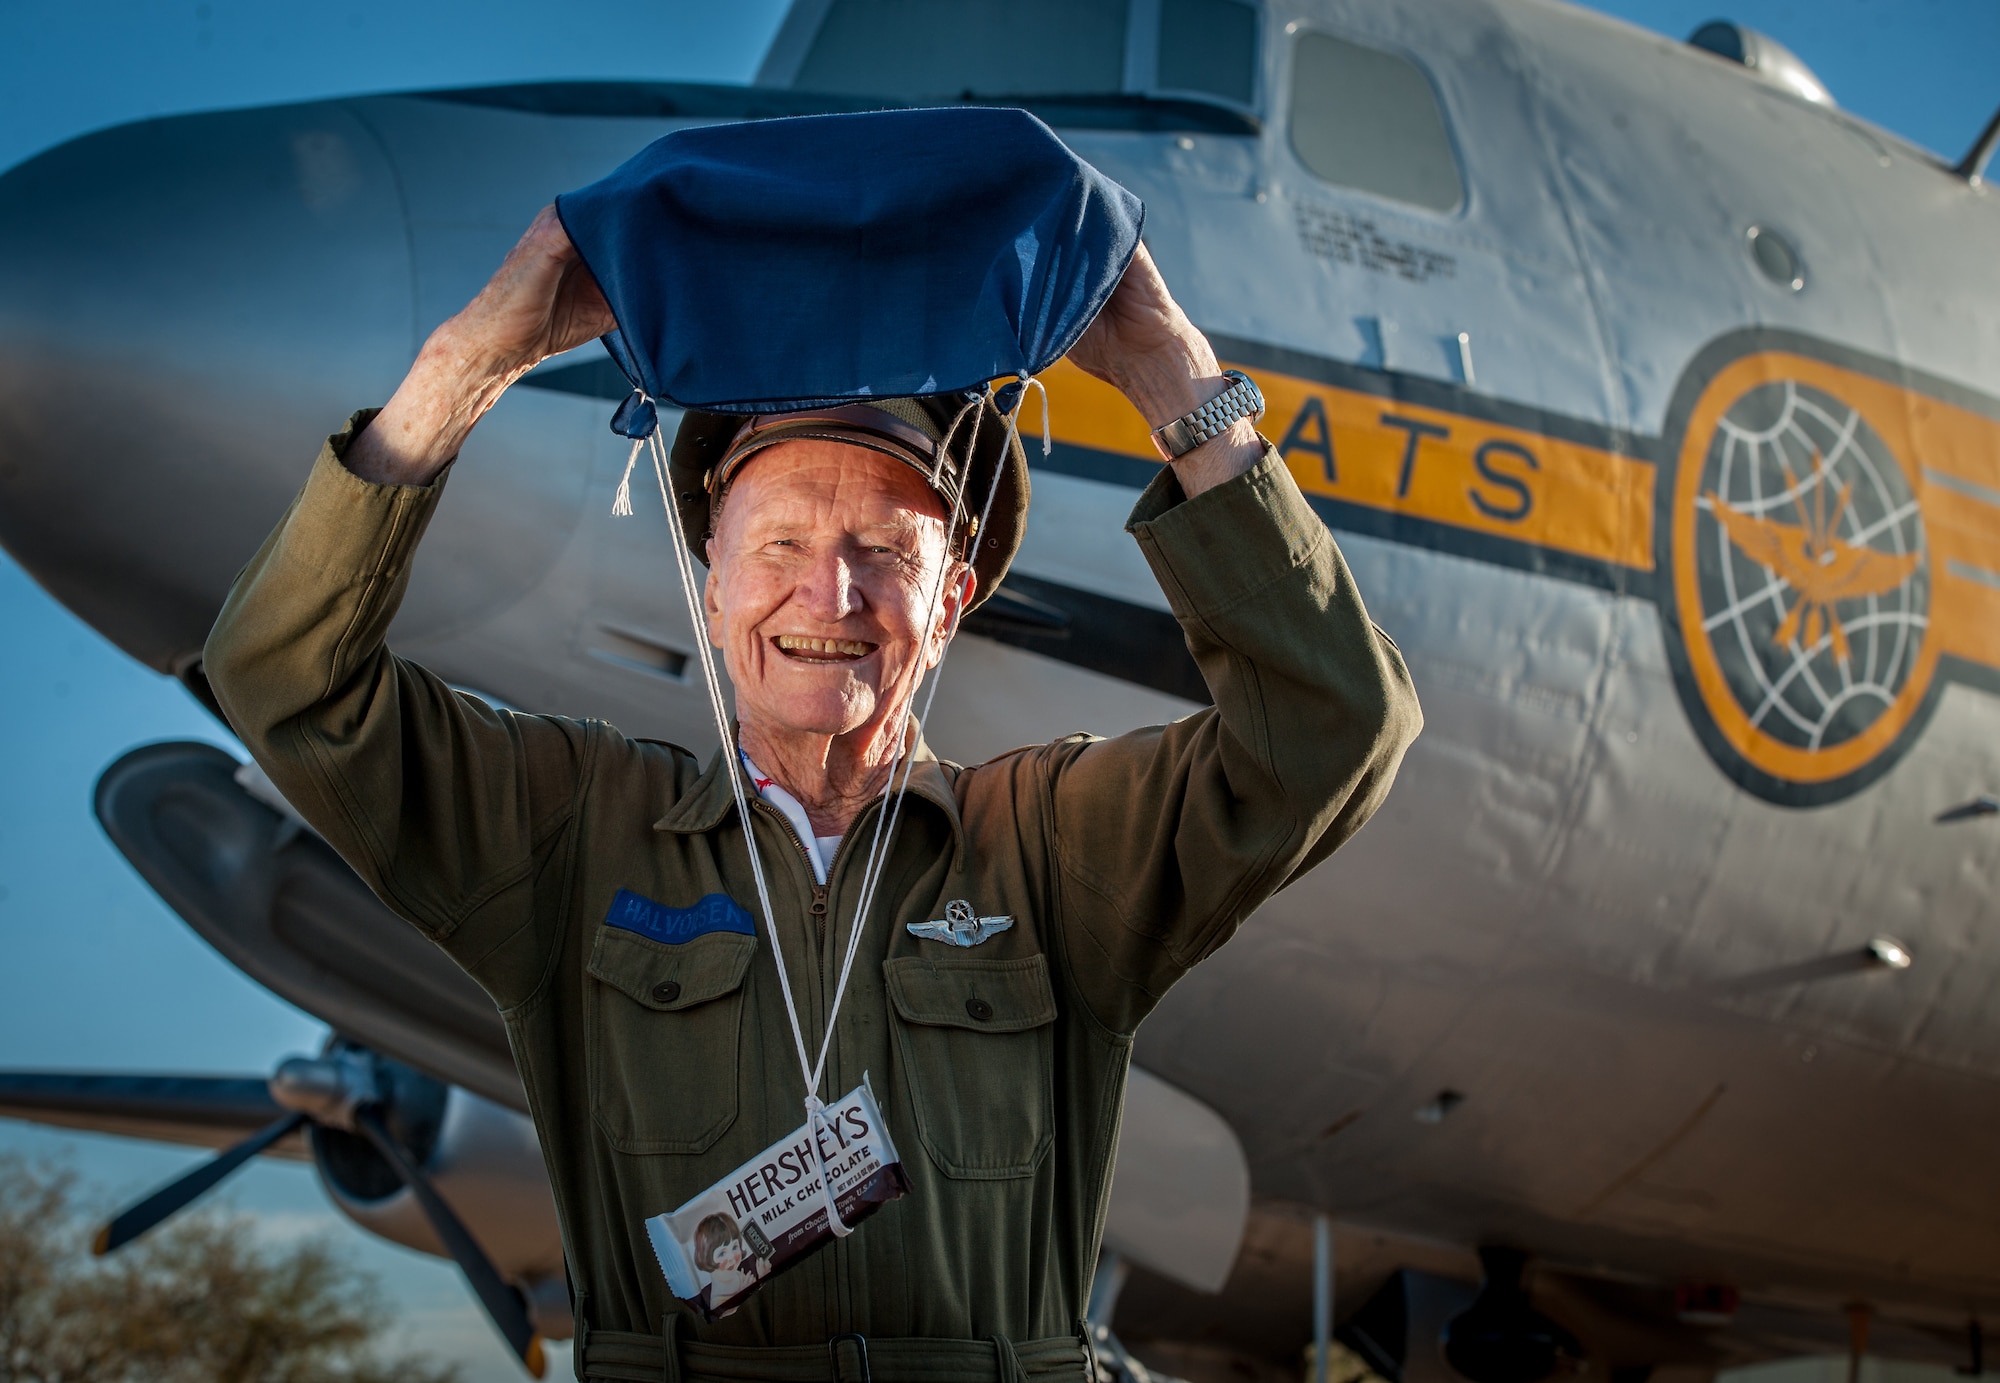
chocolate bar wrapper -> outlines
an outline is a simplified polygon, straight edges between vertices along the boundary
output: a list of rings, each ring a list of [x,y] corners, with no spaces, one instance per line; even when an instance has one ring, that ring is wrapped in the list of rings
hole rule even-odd
[[[670,1289],[711,1322],[730,1313],[768,1279],[833,1240],[817,1171],[824,1166],[842,1222],[852,1227],[910,1189],[894,1145],[864,1075],[864,1083],[825,1109],[817,1166],[808,1123],[776,1143],[676,1210],[646,1219],[646,1230]]]

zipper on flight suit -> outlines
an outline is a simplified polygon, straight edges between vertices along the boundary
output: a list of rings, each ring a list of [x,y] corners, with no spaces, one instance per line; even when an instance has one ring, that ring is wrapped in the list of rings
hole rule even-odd
[[[815,953],[816,971],[823,985],[825,979],[824,948],[827,907],[827,886],[813,881],[810,885],[813,900],[809,908],[815,939]],[[779,826],[794,846],[806,868],[809,880],[812,874],[812,855],[786,815],[759,797],[752,804]],[[829,869],[828,877],[830,882],[832,875]]]
[[[816,943],[823,957],[826,938],[828,903],[828,884],[814,883],[812,887],[812,901],[809,907]]]
[[[829,923],[829,894],[836,867],[847,852],[848,844],[870,810],[879,810],[879,803],[867,803],[844,833],[832,861],[828,862],[826,883],[810,883],[812,900],[809,909],[816,945],[816,969],[823,986],[826,977],[825,956],[826,940]],[[779,826],[798,852],[810,876],[812,871],[812,855],[788,818],[760,796],[752,804]]]

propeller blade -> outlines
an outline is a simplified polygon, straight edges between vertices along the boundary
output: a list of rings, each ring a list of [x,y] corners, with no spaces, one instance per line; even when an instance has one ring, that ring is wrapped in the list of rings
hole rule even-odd
[[[296,1130],[307,1119],[304,1114],[293,1111],[119,1213],[99,1230],[93,1241],[93,1253],[101,1257],[124,1246],[185,1207],[251,1159]]]
[[[541,1379],[547,1366],[542,1341],[530,1321],[522,1298],[502,1277],[466,1227],[405,1150],[389,1133],[376,1108],[364,1107],[355,1111],[354,1122],[412,1191],[441,1242],[462,1269],[478,1299],[532,1377]]]

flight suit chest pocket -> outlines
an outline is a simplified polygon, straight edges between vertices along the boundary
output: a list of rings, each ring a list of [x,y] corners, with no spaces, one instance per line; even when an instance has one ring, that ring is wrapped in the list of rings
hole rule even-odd
[[[617,1151],[638,1154],[698,1154],[710,1148],[734,1122],[738,1109],[737,1073],[746,976],[756,945],[754,937],[717,931],[672,945],[609,926],[599,929],[587,966],[586,1052],[593,1117]]]
[[[950,1178],[988,1180],[1029,1176],[1048,1152],[1053,1142],[1053,1025],[1058,1014],[1044,956],[1011,960],[899,957],[884,962],[885,982],[897,1020],[898,1053],[915,1108],[919,1138],[932,1161]]]

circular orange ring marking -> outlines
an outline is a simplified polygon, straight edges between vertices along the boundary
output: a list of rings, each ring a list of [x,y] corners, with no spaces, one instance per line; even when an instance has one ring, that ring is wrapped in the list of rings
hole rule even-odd
[[[1921,397],[1894,385],[1807,357],[1781,352],[1762,352],[1738,359],[1714,375],[1687,420],[1676,468],[1671,537],[1674,594],[1680,638],[1703,703],[1722,737],[1749,764],[1774,777],[1797,784],[1821,784],[1858,771],[1892,746],[1919,710],[1936,671],[1938,641],[1927,626],[1906,684],[1890,707],[1862,733],[1842,744],[1818,750],[1805,750],[1772,738],[1751,722],[1728,685],[1702,623],[1694,544],[1695,506],[1701,474],[1716,425],[1727,409],[1758,385],[1787,379],[1815,386],[1855,408],[1885,441],[1913,494],[1920,493],[1920,479],[1908,470],[1913,453],[1911,415]]]

